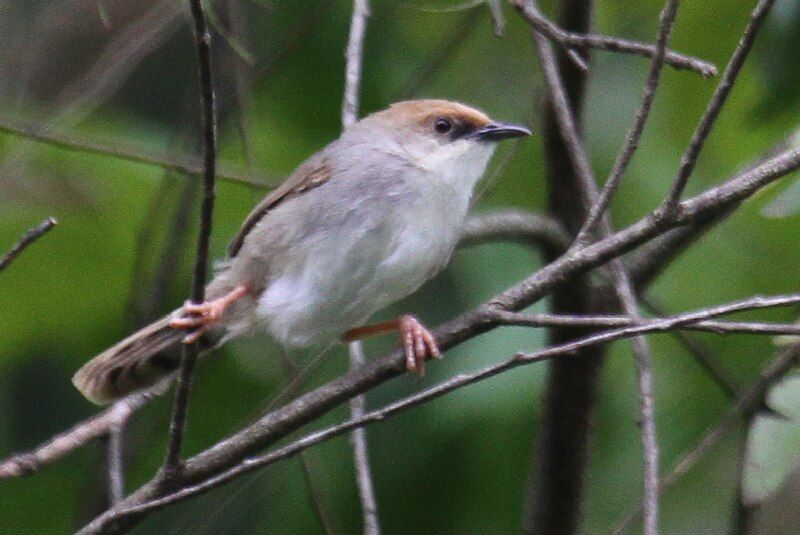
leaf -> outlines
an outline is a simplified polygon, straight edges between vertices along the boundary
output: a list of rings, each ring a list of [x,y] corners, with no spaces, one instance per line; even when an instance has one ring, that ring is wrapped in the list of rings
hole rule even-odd
[[[768,405],[786,418],[770,415],[760,415],[755,418],[749,432],[746,448],[744,466],[742,476],[742,500],[747,505],[758,504],[774,496],[781,488],[800,459],[800,374],[785,379],[771,389],[768,398]]]

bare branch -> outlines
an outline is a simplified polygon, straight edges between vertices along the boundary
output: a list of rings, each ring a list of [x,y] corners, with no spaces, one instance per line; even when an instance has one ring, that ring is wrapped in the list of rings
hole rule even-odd
[[[761,25],[772,7],[775,0],[759,0],[755,8],[740,40],[720,80],[699,124],[692,137],[688,147],[682,156],[678,174],[662,206],[663,215],[670,215],[676,208],[681,198],[689,178],[693,171],[700,153],[722,108],[726,102],[732,88],[751,49]]]
[[[379,535],[381,531],[378,513],[378,508],[371,473],[365,428],[357,428],[352,431],[350,438],[353,450],[356,480],[362,507],[363,523],[363,531],[365,535]],[[361,342],[357,340],[348,344],[350,358],[351,370],[357,370],[366,361]],[[350,399],[350,415],[352,420],[357,420],[365,416],[365,395],[360,395]]]
[[[0,272],[7,268],[14,260],[21,253],[29,246],[53,228],[58,223],[52,216],[45,220],[35,227],[27,231],[16,244],[11,247],[0,259]]]
[[[106,451],[109,502],[112,506],[116,504],[124,498],[125,481],[124,470],[124,434],[125,426],[124,422],[114,421],[110,426],[107,438]]]
[[[114,403],[111,407],[80,423],[42,444],[32,451],[12,456],[0,463],[0,480],[27,475],[37,471],[44,466],[61,458],[94,439],[107,435],[113,426],[127,421],[130,415],[148,402],[154,397],[163,394],[171,381],[164,381],[144,391],[134,394]]]
[[[210,34],[205,15],[202,0],[189,0],[194,24],[194,35],[198,64],[202,118],[204,170],[203,177],[203,194],[200,218],[200,227],[192,283],[191,300],[195,303],[203,303],[205,296],[205,286],[207,277],[209,249],[215,193],[215,182],[217,139],[217,132],[215,110],[215,94],[212,80]],[[189,343],[184,345],[178,377],[166,455],[162,471],[167,480],[179,475],[182,469],[181,451],[186,424],[186,413],[194,368],[199,349],[196,343]]]
[[[678,0],[667,0],[660,16],[660,26],[656,44],[656,49],[649,67],[642,98],[636,113],[634,123],[629,130],[618,154],[611,172],[604,185],[602,190],[589,211],[585,221],[576,238],[576,242],[580,244],[585,243],[590,239],[592,230],[607,209],[626,172],[631,159],[638,147],[653,104],[660,77],[671,32],[674,25],[678,7]]]
[[[589,48],[601,50],[639,55],[645,57],[651,57],[656,54],[656,49],[653,45],[601,35],[572,33],[565,30],[546,18],[535,6],[526,0],[508,0],[531,25],[535,30],[562,47],[584,49]],[[676,68],[694,70],[706,78],[716,75],[716,66],[707,62],[671,51],[667,51],[665,58],[666,63]]]
[[[498,240],[515,241],[529,245],[547,247],[557,251],[565,251],[569,245],[571,240],[566,231],[557,220],[548,216],[520,210],[504,210],[479,214],[469,217],[465,224],[459,246],[467,247]]]
[[[662,493],[669,489],[684,476],[720,442],[727,434],[738,426],[743,416],[748,416],[764,407],[766,395],[770,386],[779,380],[796,365],[800,356],[800,344],[795,343],[781,350],[774,360],[767,365],[750,387],[739,396],[736,403],[716,426],[707,432],[690,451],[680,458],[669,473],[661,479],[659,488]],[[641,514],[641,506],[633,511],[618,523],[613,532],[615,534],[620,534],[628,530]]]
[[[358,120],[359,94],[361,79],[361,69],[363,61],[363,46],[366,28],[366,22],[370,9],[368,0],[354,0],[348,45],[346,53],[345,86],[342,109],[342,125],[344,130]]]
[[[60,133],[46,127],[5,116],[0,116],[0,132],[16,136],[28,138],[45,144],[67,150],[106,156],[192,175],[202,174],[202,162],[199,158],[188,156],[169,157],[146,147],[96,141],[78,137],[73,133]],[[220,165],[218,178],[225,181],[236,182],[258,187],[269,187],[276,182],[276,177],[249,177],[237,170],[230,164],[224,163]]]
[[[521,353],[499,363],[484,368],[476,372],[460,374],[435,386],[371,412],[319,431],[313,432],[285,446],[263,455],[247,457],[227,470],[194,485],[189,485],[171,494],[126,508],[110,510],[79,533],[97,533],[106,526],[110,527],[126,517],[141,515],[217,487],[245,473],[293,456],[310,447],[372,422],[378,422],[401,411],[435,399],[462,387],[479,382],[519,366],[559,357],[568,358],[580,348],[638,335],[664,331],[729,312],[766,307],[771,303],[777,306],[800,302],[800,293],[770,298],[756,298],[686,313],[656,321],[648,325],[638,325],[606,331],[529,354]],[[499,313],[499,318],[509,317],[507,313]]]

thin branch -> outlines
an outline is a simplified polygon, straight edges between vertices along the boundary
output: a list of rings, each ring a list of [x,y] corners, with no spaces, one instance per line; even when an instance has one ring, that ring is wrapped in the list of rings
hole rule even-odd
[[[359,94],[362,76],[363,52],[367,18],[370,13],[369,0],[354,0],[348,45],[346,52],[345,83],[341,118],[343,131],[358,121],[359,109]],[[350,438],[353,452],[355,475],[363,516],[363,531],[365,535],[379,535],[381,531],[369,460],[366,432],[361,428],[353,431]],[[357,370],[365,361],[361,341],[355,341],[348,344],[351,370]],[[351,418],[360,418],[364,413],[366,404],[364,394],[353,397],[350,401],[350,410]]]
[[[532,29],[532,36],[541,68],[547,83],[548,93],[558,128],[577,177],[583,203],[587,211],[598,202],[597,187],[585,149],[580,138],[551,44],[544,35]],[[639,395],[640,425],[644,459],[645,535],[656,535],[658,531],[658,465],[659,453],[655,425],[653,383],[650,350],[647,340],[642,337],[633,337],[631,341],[636,366]],[[610,266],[616,292],[624,312],[634,320],[640,319],[637,301],[630,278],[621,259],[611,259]],[[600,214],[601,236],[606,237],[612,234],[613,228],[607,214]],[[525,4],[535,8],[535,2],[530,0]],[[662,39],[662,46],[666,46],[666,40]]]
[[[190,175],[199,175],[203,172],[201,159],[193,156],[182,156],[170,157],[146,147],[96,141],[77,137],[75,133],[60,133],[44,126],[0,115],[0,132],[15,136],[28,138],[48,145],[67,150],[105,156],[156,167]],[[276,181],[276,177],[249,177],[237,170],[231,164],[223,163],[219,165],[218,179],[222,180],[241,183],[257,187],[271,187]]]
[[[205,15],[202,0],[189,0],[194,24],[194,35],[197,56],[202,114],[203,150],[204,161],[203,190],[197,251],[193,273],[191,300],[195,303],[203,303],[205,296],[205,287],[207,275],[209,249],[215,193],[215,176],[217,141],[214,86],[212,80],[210,34]],[[186,425],[186,415],[192,378],[199,349],[196,343],[184,344],[178,377],[166,455],[162,472],[167,480],[180,474],[182,467],[181,451]]]
[[[568,358],[581,348],[648,333],[660,332],[719,315],[721,310],[745,310],[744,303],[750,302],[755,308],[764,303],[758,298],[722,305],[708,309],[703,309],[662,319],[650,325],[639,325],[606,331],[528,354],[520,353],[511,358],[472,373],[462,373],[423,391],[342,423],[309,434],[285,446],[263,455],[248,457],[227,470],[194,485],[190,485],[171,494],[126,508],[110,511],[104,515],[104,524],[87,526],[79,533],[96,533],[102,525],[117,522],[127,516],[137,516],[217,487],[247,472],[293,456],[310,447],[372,422],[378,422],[401,411],[430,401],[460,388],[482,381],[519,366],[561,357]],[[786,296],[775,297],[775,303],[786,304]],[[800,294],[793,294],[794,303],[800,301]]]
[[[571,240],[563,226],[555,219],[545,215],[519,210],[504,210],[478,214],[469,217],[464,226],[459,246],[466,247],[499,240],[514,241],[529,245],[547,247],[557,251],[565,251],[569,245]]]
[[[164,381],[146,390],[124,398],[103,411],[83,421],[64,432],[55,436],[32,451],[14,455],[0,463],[0,480],[27,475],[38,471],[44,466],[61,458],[94,439],[107,435],[113,426],[125,422],[131,414],[143,406],[153,398],[164,393],[170,381]]]
[[[565,30],[546,18],[536,7],[526,0],[509,0],[512,6],[516,8],[535,30],[562,47],[569,48],[585,49],[589,48],[615,52],[634,54],[645,57],[653,57],[656,52],[655,46],[644,43],[601,35],[572,33]],[[716,75],[716,67],[710,63],[671,51],[666,51],[665,62],[675,68],[694,70],[706,78]]]
[[[368,535],[377,535],[381,533],[377,504],[371,472],[366,435],[366,429],[358,428],[352,431],[350,438],[353,451],[357,486],[361,502],[363,519],[363,534]],[[350,358],[351,370],[356,370],[366,361],[361,342],[357,340],[348,344]],[[365,395],[354,396],[350,401],[350,415],[352,420],[357,420],[365,416]]]
[[[115,421],[111,424],[107,438],[106,452],[109,502],[112,506],[115,505],[124,498],[125,481],[124,468],[124,436],[125,426],[124,422]]]
[[[682,456],[667,475],[661,479],[659,488],[662,493],[672,487],[717,445],[726,436],[741,423],[741,418],[757,411],[764,407],[765,398],[770,386],[779,380],[796,365],[800,356],[800,344],[795,343],[781,350],[773,361],[767,365],[750,387],[739,396],[736,403],[715,427],[708,431],[689,452]],[[614,534],[620,534],[628,530],[632,523],[636,521],[641,513],[641,507],[638,507],[619,522],[613,531]]]
[[[52,229],[58,223],[52,216],[45,220],[35,227],[27,231],[16,244],[11,247],[0,259],[0,272],[7,268],[14,260],[21,253],[28,247],[37,240]]]
[[[601,217],[605,213],[627,170],[632,157],[639,145],[648,119],[659,83],[668,43],[674,25],[678,7],[678,0],[667,0],[661,13],[659,30],[656,42],[656,49],[649,67],[642,98],[639,107],[636,112],[634,123],[628,132],[611,171],[602,190],[589,211],[585,221],[576,238],[576,243],[581,244],[586,243],[591,236],[591,232]]]
[[[689,178],[693,171],[700,153],[722,108],[726,102],[732,88],[753,45],[758,31],[773,5],[775,0],[759,0],[751,15],[750,19],[734,52],[722,75],[720,80],[681,160],[679,171],[662,206],[662,214],[667,215],[672,214],[681,198]]]
[[[346,52],[345,86],[342,109],[342,128],[346,129],[358,120],[359,96],[363,58],[363,46],[366,28],[366,20],[370,13],[369,0],[354,0],[348,45]]]

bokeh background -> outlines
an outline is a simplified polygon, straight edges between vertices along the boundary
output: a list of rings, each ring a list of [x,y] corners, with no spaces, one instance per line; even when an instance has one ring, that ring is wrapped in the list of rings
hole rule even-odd
[[[52,146],[4,131],[0,136],[0,251],[10,246],[27,229],[51,214],[61,223],[0,275],[0,457],[32,447],[98,410],[71,388],[70,376],[83,362],[141,324],[181,304],[188,292],[197,221],[198,180],[152,165]],[[76,143],[113,147],[192,163],[199,151],[195,58],[185,3],[172,0],[11,0],[0,3],[0,124],[38,126]],[[382,525],[387,533],[512,533],[520,531],[525,487],[538,425],[546,365],[533,365],[470,387],[367,428]],[[273,183],[339,134],[344,57],[352,4],[344,0],[296,1],[240,0],[212,3],[216,70],[221,102],[220,144],[224,171],[255,182]],[[365,45],[362,111],[366,113],[408,96],[463,100],[505,120],[540,125],[542,86],[526,25],[504,4],[505,30],[498,38],[487,5],[455,10],[463,2],[373,0]],[[800,282],[799,220],[789,177],[743,206],[736,215],[695,245],[655,282],[649,293],[674,312],[749,296],[796,291]],[[800,120],[797,59],[800,52],[800,7],[794,2],[779,0],[700,161],[689,187],[695,193],[743,168],[793,132]],[[320,533],[323,527],[309,502],[309,484],[296,458],[252,474],[211,493],[150,516],[136,533]],[[635,380],[629,346],[621,341],[610,350],[596,416],[582,532],[606,533],[636,504],[642,491]],[[198,452],[249,422],[286,382],[278,348],[261,336],[235,341],[200,366],[190,407],[187,451]],[[0,533],[70,533],[104,508],[105,498],[104,444],[97,441],[30,477],[0,483]],[[682,152],[716,82],[667,67],[647,132],[612,211],[617,226],[632,222],[657,205],[674,174]],[[662,465],[669,468],[731,406],[727,397],[680,346],[667,335],[652,336]],[[516,244],[491,244],[458,251],[447,270],[413,296],[380,316],[411,310],[432,326],[472,307],[540,267],[539,252]],[[664,533],[725,533],[730,526],[746,428],[740,427],[662,499]],[[637,57],[595,53],[586,103],[585,132],[597,176],[606,176],[638,103],[648,61]],[[755,2],[742,0],[684,1],[674,33],[673,48],[724,66]],[[372,408],[450,376],[544,344],[542,331],[505,327],[464,344],[432,366],[423,384],[409,376],[392,381],[367,396]],[[313,492],[338,533],[358,533],[361,519],[348,440],[343,436],[306,452]],[[544,201],[540,136],[499,150],[490,182],[476,210],[512,207],[541,211]],[[165,395],[134,416],[127,434],[127,486],[129,491],[150,478],[163,457],[171,397]],[[701,336],[716,355],[727,379],[746,386],[776,349],[771,337]],[[642,40],[654,39],[661,1],[596,2],[596,28],[603,33]],[[213,257],[222,259],[228,239],[266,189],[221,179],[214,218]],[[766,505],[759,521],[764,533],[797,533],[797,485],[790,484]],[[339,346],[309,380],[307,389],[347,369],[346,352]],[[781,310],[759,314],[764,320],[793,321],[797,311]],[[369,356],[392,346],[392,337],[367,342]],[[313,359],[318,349],[290,354],[300,367]],[[348,415],[342,406],[317,423],[334,423]],[[795,452],[789,440],[779,447],[791,466]],[[543,9],[555,15],[557,2],[543,2]]]

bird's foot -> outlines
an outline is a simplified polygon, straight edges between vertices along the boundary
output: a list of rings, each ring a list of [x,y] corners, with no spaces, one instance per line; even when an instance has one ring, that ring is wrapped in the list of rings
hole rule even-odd
[[[183,342],[187,344],[194,343],[206,332],[212,329],[221,319],[230,305],[248,293],[247,286],[239,285],[230,292],[217,299],[206,301],[202,303],[186,302],[175,317],[170,320],[169,324],[172,328],[192,331],[183,338]]]
[[[406,367],[408,371],[416,373],[421,379],[424,375],[425,371],[425,361],[429,358],[441,358],[441,354],[434,337],[432,333],[413,316],[409,315],[403,315],[398,320],[398,328],[400,332],[403,348],[406,358]]]

